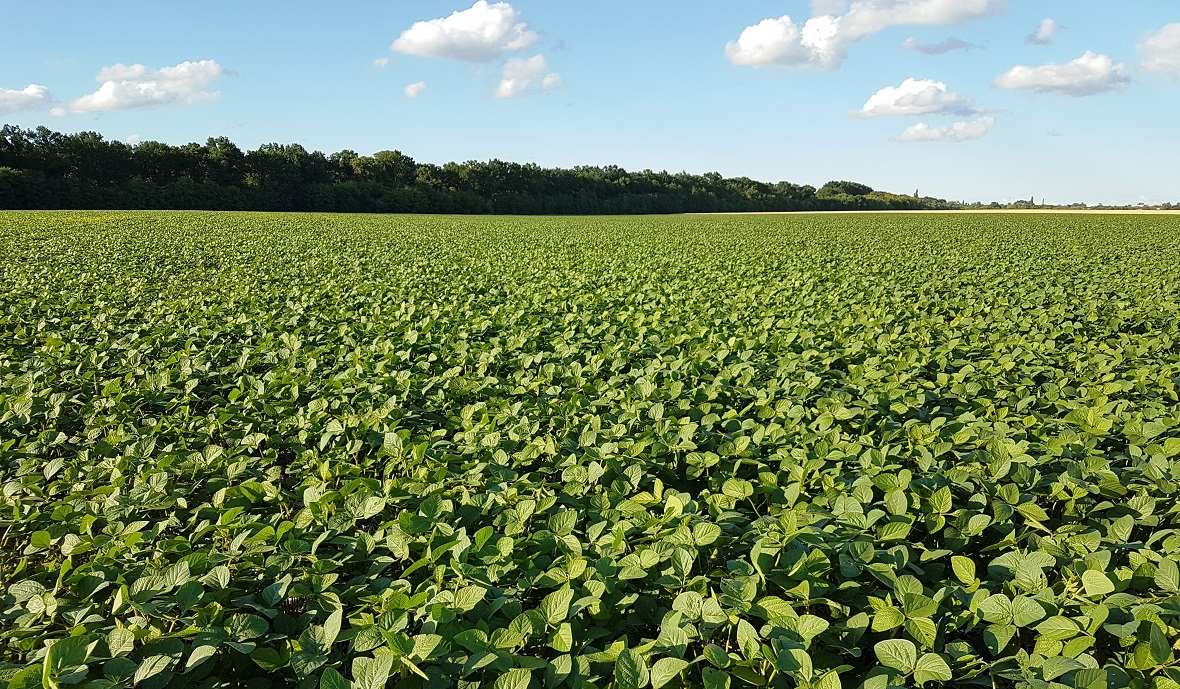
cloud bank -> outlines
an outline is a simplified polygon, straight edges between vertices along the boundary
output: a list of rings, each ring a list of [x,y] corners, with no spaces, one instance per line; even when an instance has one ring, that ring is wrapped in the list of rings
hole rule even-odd
[[[805,22],[797,23],[789,15],[765,19],[744,29],[737,39],[726,45],[725,52],[730,62],[736,65],[757,67],[775,66],[808,67],[834,70],[842,64],[852,44],[889,28],[899,26],[927,26],[956,24],[989,15],[1006,6],[1006,0],[853,0],[847,3],[820,2],[813,4],[813,10],[833,11],[846,7],[843,13],[816,14]]]
[[[973,120],[956,122],[948,126],[939,127],[921,123],[916,124],[910,127],[897,137],[897,141],[908,142],[961,142],[979,139],[985,136],[995,126],[995,118],[991,116],[984,116]]]
[[[1131,83],[1131,76],[1125,65],[1116,62],[1109,56],[1088,51],[1078,58],[1067,63],[1036,66],[1018,65],[998,77],[994,83],[1001,88],[1016,90],[1026,90],[1044,93],[1054,93],[1076,97],[1090,96],[1124,88]]]
[[[159,69],[150,69],[141,64],[126,65],[118,64],[101,69],[96,79],[102,83],[97,90],[72,101],[69,110],[75,113],[107,112],[154,106],[177,104],[189,104],[215,98],[219,94],[210,88],[224,73],[223,67],[213,60],[185,61],[176,65]]]
[[[17,112],[43,109],[49,106],[52,102],[49,90],[46,86],[35,84],[30,84],[22,89],[6,89],[0,88],[0,114],[8,114]]]

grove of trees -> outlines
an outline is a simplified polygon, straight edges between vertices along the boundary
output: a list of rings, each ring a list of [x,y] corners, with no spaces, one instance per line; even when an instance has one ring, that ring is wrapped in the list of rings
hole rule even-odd
[[[294,144],[266,144],[245,152],[224,136],[178,146],[152,141],[131,145],[90,132],[67,134],[40,127],[32,131],[9,125],[0,128],[0,209],[169,209],[527,214],[592,214],[828,210],[940,209],[956,207],[942,200],[884,193],[853,182],[831,182],[818,189],[786,182],[768,183],[742,177],[726,178],[717,173],[695,174],[650,171],[632,172],[614,166],[561,169],[493,160],[438,165],[418,162],[398,151],[382,151],[369,156],[346,150],[329,155]]]

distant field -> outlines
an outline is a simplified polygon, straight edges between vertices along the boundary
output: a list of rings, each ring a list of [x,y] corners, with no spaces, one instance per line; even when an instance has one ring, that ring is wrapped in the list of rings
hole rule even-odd
[[[1180,678],[1180,218],[1164,215],[1024,214],[901,214],[559,218],[220,213],[0,213],[0,686],[23,687],[546,687],[805,687],[1173,687]]]

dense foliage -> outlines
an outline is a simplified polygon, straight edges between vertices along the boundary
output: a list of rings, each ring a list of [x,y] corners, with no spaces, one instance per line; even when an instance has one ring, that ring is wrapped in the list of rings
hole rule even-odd
[[[419,163],[397,151],[383,151],[367,157],[348,150],[328,155],[297,145],[268,144],[245,153],[226,138],[210,138],[205,145],[172,146],[150,140],[133,146],[89,132],[69,134],[7,126],[0,128],[0,209],[114,209],[137,208],[176,209],[533,214],[590,214],[863,209],[916,209],[949,207],[942,200],[893,195],[848,182],[832,183],[820,189],[783,182],[771,184],[744,178],[727,179],[716,173],[701,175],[646,171],[632,173],[617,167],[544,168],[500,161],[451,163],[442,166]]]
[[[174,213],[0,214],[0,591],[0,687],[379,687],[609,688],[1057,687],[1171,689],[1180,681],[1180,502],[1180,221],[1149,216],[822,216],[539,219]]]

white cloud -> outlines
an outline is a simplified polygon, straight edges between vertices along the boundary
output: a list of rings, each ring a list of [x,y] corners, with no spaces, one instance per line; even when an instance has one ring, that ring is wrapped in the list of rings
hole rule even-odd
[[[951,37],[937,43],[924,43],[910,36],[903,42],[902,47],[910,50],[928,55],[941,55],[956,51],[968,51],[979,48],[979,46],[955,37]]]
[[[496,92],[497,98],[509,98],[540,90],[552,90],[558,88],[561,84],[561,79],[558,74],[550,72],[547,61],[543,55],[536,55],[529,58],[514,58],[507,61],[504,66],[501,80]]]
[[[1035,31],[1026,38],[1026,42],[1030,44],[1041,45],[1047,45],[1052,43],[1060,27],[1056,21],[1050,18],[1047,18],[1042,20]]]
[[[839,15],[847,12],[850,0],[811,0],[811,12],[812,16],[828,15]]]
[[[485,0],[478,0],[468,9],[454,12],[446,17],[416,22],[391,44],[391,49],[397,52],[419,56],[456,59],[474,62],[489,62],[505,54],[526,48],[535,43],[538,37],[520,17],[518,12],[507,2],[489,3]]]
[[[854,111],[855,115],[863,117],[906,116],[937,114],[968,115],[980,112],[971,99],[950,90],[945,83],[930,80],[907,78],[898,86],[884,87],[871,96],[860,110]]]
[[[22,89],[6,89],[0,88],[0,114],[6,114],[29,110],[39,110],[49,106],[52,101],[48,88],[38,84],[30,84]]]
[[[1163,74],[1180,80],[1180,23],[1171,23],[1146,38],[1140,45],[1143,68],[1148,71]]]
[[[737,40],[726,44],[725,53],[733,64],[758,67],[774,65],[814,67],[824,69],[834,69],[842,63],[851,44],[892,27],[910,25],[944,25],[955,24],[988,15],[1006,6],[1006,0],[853,0],[847,3],[819,2],[813,3],[814,16],[802,23],[797,23],[789,16],[765,19],[743,30]],[[820,9],[830,13],[819,14]]]
[[[125,143],[131,146],[135,146],[143,142],[143,140],[141,136],[137,134],[131,134],[124,138]]]
[[[390,62],[389,58],[385,57],[380,57],[372,60],[372,65],[377,68],[385,68]]]
[[[956,24],[982,17],[996,12],[1006,7],[1006,0],[859,0],[852,3],[848,13],[842,18],[843,30],[851,40],[858,40],[895,26],[914,25],[945,25]]]
[[[119,64],[103,68],[96,78],[102,83],[96,91],[74,100],[70,106],[70,110],[77,113],[114,111],[144,107],[174,104],[189,104],[214,98],[218,95],[210,86],[225,73],[223,68],[214,60],[185,61],[176,65],[159,69],[150,69],[141,64],[127,65]]]
[[[797,25],[789,15],[777,18],[768,18],[743,30],[736,41],[727,44],[725,51],[730,62],[736,65],[759,67],[773,65],[832,67],[842,59],[843,55],[834,51],[836,22],[829,15],[811,19],[802,26]]]
[[[925,123],[918,123],[905,130],[896,140],[904,142],[960,142],[982,138],[995,126],[995,118],[991,116],[985,116],[973,120],[956,122],[948,126],[940,127],[932,126]]]
[[[426,90],[427,86],[426,81],[421,81],[409,84],[404,87],[403,92],[406,97],[412,99],[416,98]]]
[[[1058,93],[1077,97],[1093,95],[1126,87],[1131,81],[1131,77],[1125,65],[1116,62],[1109,56],[1088,51],[1080,57],[1068,63],[1036,66],[1017,65],[996,79],[996,86],[1008,89]]]

